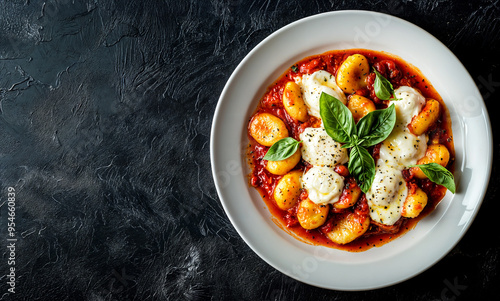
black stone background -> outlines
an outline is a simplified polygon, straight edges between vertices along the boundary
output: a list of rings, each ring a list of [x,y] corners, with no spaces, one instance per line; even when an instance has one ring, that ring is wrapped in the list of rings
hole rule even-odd
[[[493,109],[500,96],[499,54],[500,48],[500,1],[334,1],[154,0],[132,1],[76,0],[12,0],[0,2],[0,271],[0,300],[400,300],[489,300],[500,290],[499,264],[500,260],[498,169],[494,166],[486,197],[476,220],[459,244],[437,264],[411,280],[375,291],[343,292],[321,289],[298,282],[278,272],[258,257],[241,239],[224,213],[213,183],[209,158],[209,143],[212,118],[220,93],[233,70],[251,49],[275,30],[301,18],[332,10],[357,9],[385,12],[412,22],[433,34],[457,55],[478,85],[492,118],[495,147],[498,143],[498,120]],[[7,208],[7,187],[16,189],[16,294],[7,293]]]

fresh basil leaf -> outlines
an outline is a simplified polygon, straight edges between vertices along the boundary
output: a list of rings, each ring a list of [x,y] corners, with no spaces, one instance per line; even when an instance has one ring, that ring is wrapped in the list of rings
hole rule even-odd
[[[264,160],[273,161],[279,161],[284,160],[288,158],[294,154],[297,150],[301,141],[298,141],[290,137],[288,137],[280,140],[273,144],[269,149],[266,154],[263,158]]]
[[[373,67],[374,73],[375,71],[376,76],[374,84],[374,90],[377,97],[382,100],[389,100],[393,94],[394,93],[394,89],[392,84],[374,68]]]
[[[320,99],[320,114],[327,134],[339,143],[347,143],[351,141],[351,137],[356,134],[356,128],[354,119],[351,112],[349,110],[340,100],[326,93],[322,92]]]
[[[359,120],[356,126],[360,141],[359,145],[366,147],[378,144],[387,138],[391,133],[395,125],[396,121],[396,111],[393,103],[391,106],[385,109],[377,110],[371,112],[366,115]]]
[[[371,186],[375,176],[375,163],[373,158],[370,154],[364,147],[358,146],[354,146],[351,150],[350,155],[350,159],[348,165],[348,169],[351,175],[353,175],[357,181],[359,186],[364,193],[367,193]]]
[[[429,179],[431,181],[437,184],[445,187],[449,190],[454,194],[456,189],[453,175],[451,172],[441,165],[436,163],[426,163],[428,164],[413,165],[409,167],[419,167],[422,171]]]
[[[369,113],[361,118],[356,125],[357,129],[357,133],[358,133],[360,137],[368,137],[370,132],[372,131],[372,125],[374,124],[375,120],[377,117],[376,113],[372,113],[380,110],[376,110],[374,111]]]

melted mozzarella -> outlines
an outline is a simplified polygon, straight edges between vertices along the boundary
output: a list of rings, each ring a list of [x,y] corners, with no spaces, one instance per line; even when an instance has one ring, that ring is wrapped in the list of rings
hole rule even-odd
[[[344,179],[331,168],[314,166],[307,171],[302,178],[302,182],[303,188],[306,188],[308,192],[308,196],[311,201],[317,204],[332,204],[338,201],[344,186]]]
[[[370,210],[370,217],[375,221],[387,225],[393,225],[401,216],[401,208],[407,195],[407,189],[406,184],[401,173],[401,170],[386,166],[380,159],[376,168],[375,178],[366,196]]]
[[[388,105],[395,104],[396,110],[397,120],[397,124],[405,126],[410,122],[412,118],[420,112],[422,108],[425,104],[425,99],[418,91],[411,87],[407,86],[402,86],[394,91],[395,96],[397,100],[393,100]]]
[[[395,127],[393,131],[386,140],[383,141],[380,150],[380,158],[386,165],[401,169],[403,169],[407,166],[416,164],[417,160],[424,156],[427,148],[427,140],[425,135],[416,136],[410,133],[406,127],[402,128],[397,128]]]
[[[427,140],[426,135],[416,136],[409,132],[407,125],[412,120],[413,116],[417,115],[425,104],[425,98],[415,89],[407,86],[403,86],[395,90],[395,95],[397,100],[391,101],[389,105],[394,103],[396,110],[396,124],[391,134],[382,144],[380,150],[380,159],[386,164],[396,168],[403,169],[408,165],[416,164],[417,160],[424,156],[427,146]]]
[[[412,118],[420,112],[425,103],[425,98],[415,89],[407,86],[403,86],[395,90],[395,96],[397,100],[391,101],[389,105],[394,104],[396,109],[396,124],[393,130],[387,139],[382,142],[376,168],[375,178],[370,189],[366,195],[370,209],[370,216],[375,221],[387,225],[392,225],[402,216],[400,211],[408,193],[407,188],[401,172],[404,168],[410,165],[416,164],[417,160],[424,156],[427,148],[427,135],[416,136],[409,132],[407,125],[411,122]]]
[[[346,100],[345,94],[343,92],[336,83],[335,76],[328,72],[323,70],[318,71],[310,75],[304,75],[300,80],[300,78],[296,80],[301,89],[304,99],[304,101],[307,106],[309,114],[316,117],[321,118],[320,113],[320,106],[319,101],[322,91],[338,99],[345,104]]]
[[[334,167],[339,164],[345,164],[348,160],[348,156],[347,149],[340,148],[342,145],[331,138],[326,132],[325,128],[306,128],[303,133],[300,134],[300,138],[302,142],[302,149],[301,147],[302,158],[307,162],[315,166],[319,166]]]

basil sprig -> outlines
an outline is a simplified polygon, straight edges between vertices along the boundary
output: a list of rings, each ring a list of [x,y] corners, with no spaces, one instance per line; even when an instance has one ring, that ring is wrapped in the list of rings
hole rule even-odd
[[[301,141],[298,141],[290,137],[288,137],[279,140],[270,147],[266,154],[263,158],[264,160],[273,161],[279,161],[284,160],[288,158],[294,154],[297,150]]]
[[[376,110],[369,113],[360,119],[356,126],[357,127],[358,135],[364,139],[361,142],[361,146],[367,147],[378,144],[387,138],[392,131],[395,125],[396,119],[396,114],[394,104],[392,104],[388,109]]]
[[[339,143],[344,143],[343,148],[351,148],[348,170],[353,175],[362,191],[366,193],[371,186],[375,175],[375,161],[366,148],[379,143],[387,138],[394,128],[396,121],[396,113],[394,104],[385,109],[373,111],[362,117],[356,125],[352,114],[346,106],[336,98],[323,92],[320,97],[320,114],[327,134]]]
[[[428,178],[431,181],[437,184],[445,187],[449,190],[454,194],[456,189],[453,175],[451,172],[441,165],[436,163],[426,163],[428,164],[413,165],[408,167],[419,167],[422,171]]]
[[[384,100],[390,100],[394,93],[394,89],[393,86],[389,80],[388,80],[383,76],[374,68],[373,67],[374,73],[375,71],[376,76],[373,87],[376,95],[379,99]]]

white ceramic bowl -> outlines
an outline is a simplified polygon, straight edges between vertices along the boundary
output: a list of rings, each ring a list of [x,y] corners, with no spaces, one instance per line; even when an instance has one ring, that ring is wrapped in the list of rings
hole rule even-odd
[[[492,139],[490,122],[482,97],[467,71],[455,56],[442,43],[420,28],[406,21],[384,14],[365,11],[339,11],[316,15],[300,20],[282,28],[271,35],[253,49],[238,66],[228,81],[220,97],[214,116],[211,135],[211,159],[213,175],[219,197],[230,220],[243,239],[262,259],[283,273],[300,281],[320,287],[341,290],[363,290],[383,287],[403,281],[420,273],[444,257],[458,242],[470,226],[479,209],[488,185],[492,161]],[[437,208],[406,235],[378,248],[373,248],[361,253],[354,253],[305,244],[286,233],[275,225],[265,204],[256,190],[249,186],[247,176],[250,172],[245,157],[247,122],[267,87],[295,62],[307,56],[322,53],[328,50],[362,48],[388,52],[396,55],[419,68],[439,93],[448,107],[452,120],[456,154],[455,176],[457,184],[457,192],[454,196],[449,191]]]

